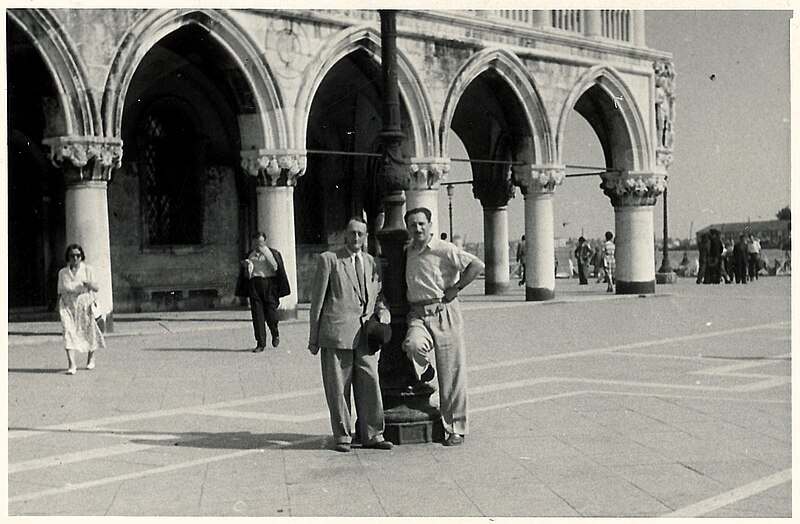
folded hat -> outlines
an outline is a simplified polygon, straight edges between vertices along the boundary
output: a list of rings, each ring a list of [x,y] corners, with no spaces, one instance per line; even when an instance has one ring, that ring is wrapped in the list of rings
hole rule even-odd
[[[384,344],[388,343],[392,334],[391,325],[382,323],[374,316],[367,321],[365,326],[366,330],[367,344],[368,351],[373,354],[380,350]]]

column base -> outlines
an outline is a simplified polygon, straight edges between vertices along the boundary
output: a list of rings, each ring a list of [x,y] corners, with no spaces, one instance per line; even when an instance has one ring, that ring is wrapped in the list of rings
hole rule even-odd
[[[503,295],[508,291],[509,287],[509,282],[485,282],[485,295]]]
[[[109,312],[104,318],[101,322],[103,323],[100,326],[101,330],[104,334],[107,333],[114,333],[114,321],[113,312]]]
[[[555,298],[555,293],[554,289],[544,288],[534,288],[526,286],[526,301],[542,301],[551,300]]]
[[[640,282],[633,282],[619,281],[615,282],[616,286],[616,294],[655,294],[656,283],[655,279],[650,281]]]
[[[677,274],[673,272],[666,272],[662,273],[656,273],[656,284],[675,284],[677,281]]]
[[[384,412],[385,425],[384,438],[397,445],[434,442],[444,441],[444,431],[440,413],[435,407],[431,406],[427,399],[434,391],[432,387],[427,385],[420,389],[401,392],[384,392],[383,398],[385,407]]]

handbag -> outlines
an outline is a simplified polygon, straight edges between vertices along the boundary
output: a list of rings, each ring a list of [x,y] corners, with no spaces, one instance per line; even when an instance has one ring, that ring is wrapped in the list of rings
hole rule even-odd
[[[94,300],[91,305],[91,310],[93,317],[95,321],[99,321],[102,317],[103,316],[98,303],[97,300]]]

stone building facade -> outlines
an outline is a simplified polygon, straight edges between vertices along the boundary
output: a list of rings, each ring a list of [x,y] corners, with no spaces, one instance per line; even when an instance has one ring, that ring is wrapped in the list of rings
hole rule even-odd
[[[293,292],[280,306],[288,316],[308,297],[307,282],[313,255],[340,241],[343,222],[353,214],[368,216],[373,233],[381,215],[376,177],[381,121],[380,21],[375,10],[53,9],[7,9],[9,102],[9,242],[18,254],[9,263],[9,304],[13,312],[53,308],[56,275],[67,243],[80,242],[101,277],[101,305],[108,312],[236,305],[233,290],[238,264],[253,231],[261,230],[284,255]],[[652,207],[663,188],[672,153],[673,70],[669,54],[645,46],[643,11],[399,11],[397,15],[399,80],[410,189],[406,192],[407,208],[424,204],[437,213],[437,194],[450,169],[449,135],[457,134],[471,158],[495,163],[473,162],[473,192],[484,208],[487,293],[502,293],[509,283],[507,205],[516,185],[524,194],[528,266],[527,299],[544,300],[554,297],[552,204],[566,172],[562,155],[567,120],[575,110],[589,122],[602,145],[607,172],[597,179],[616,212],[618,293],[655,292]]]

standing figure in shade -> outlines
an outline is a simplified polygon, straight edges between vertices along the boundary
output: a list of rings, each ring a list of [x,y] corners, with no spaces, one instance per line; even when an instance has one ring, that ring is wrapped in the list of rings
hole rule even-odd
[[[708,272],[708,260],[710,249],[710,240],[708,234],[702,233],[698,242],[699,266],[696,281],[697,284],[706,283],[710,283]]]
[[[613,241],[614,234],[608,230],[605,234],[605,242],[603,246],[603,260],[605,276],[607,283],[607,292],[614,292],[615,278],[615,270],[616,266],[615,259],[615,245]]]
[[[516,253],[516,261],[518,262],[520,270],[519,269],[520,279],[517,285],[521,286],[526,283],[526,244],[525,235],[523,234],[520,241],[517,246]],[[556,264],[557,267],[557,261]]]
[[[761,248],[760,241],[751,233],[747,241],[748,272],[750,281],[757,280],[760,268]]]
[[[729,238],[724,241],[724,247],[722,255],[722,270],[721,272],[726,284],[732,283],[734,278],[733,265],[733,249],[734,247],[732,239]]]
[[[445,446],[456,446],[462,444],[468,431],[467,416],[467,398],[466,355],[463,320],[457,295],[484,270],[484,263],[475,256],[452,244],[439,241],[431,234],[431,213],[429,209],[422,207],[408,210],[404,218],[412,242],[406,250],[406,266],[405,277],[410,308],[408,316],[408,330],[402,347],[413,364],[415,372],[421,382],[427,382],[438,376],[440,407],[444,429],[446,434]],[[435,372],[432,364],[434,358],[437,366]]]
[[[747,247],[748,247],[745,235],[741,234],[738,241],[733,248],[733,266],[736,283],[746,284],[747,282],[748,263],[747,252]]]
[[[720,235],[720,231],[716,229],[711,229],[709,233],[709,251],[707,257],[707,263],[708,281],[704,283],[719,284],[723,270],[722,265],[722,255],[724,248]]]
[[[372,315],[388,330],[391,318],[390,313],[383,300],[378,267],[373,257],[362,250],[367,236],[367,224],[362,217],[352,217],[347,223],[345,233],[345,246],[318,255],[311,291],[310,326],[308,349],[314,355],[320,352],[322,376],[336,452],[350,452],[352,442],[351,387],[358,416],[357,420],[363,447],[385,450],[393,449],[392,443],[384,440],[384,414],[378,374],[378,355],[368,348],[368,331]]]
[[[593,254],[593,250],[590,245],[582,235],[578,240],[578,244],[574,252],[574,255],[577,261],[578,267],[579,281],[580,285],[588,285],[587,274],[588,267]]]
[[[66,266],[59,271],[57,288],[58,296],[58,308],[68,362],[67,375],[76,374],[75,352],[88,353],[86,369],[90,370],[95,368],[95,350],[106,348],[104,338],[96,320],[96,294],[100,290],[92,267],[84,263],[85,255],[83,248],[77,244],[70,244],[65,251]]]
[[[252,236],[252,248],[243,262],[245,274],[248,280],[247,291],[250,305],[255,337],[257,345],[252,351],[255,353],[264,351],[266,347],[266,335],[265,322],[270,331],[272,347],[277,347],[280,342],[277,311],[279,304],[279,299],[290,294],[289,285],[281,253],[266,244],[266,236],[263,232],[259,231]]]

